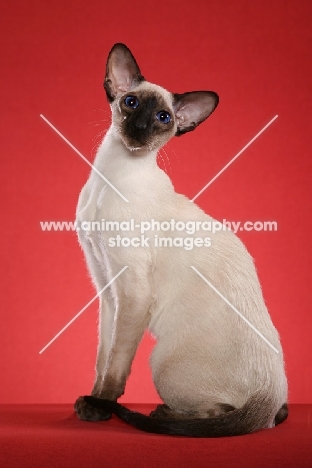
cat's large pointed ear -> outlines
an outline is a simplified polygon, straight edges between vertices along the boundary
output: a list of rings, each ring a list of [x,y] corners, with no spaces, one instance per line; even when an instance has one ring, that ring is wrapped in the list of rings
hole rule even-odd
[[[183,94],[173,94],[173,106],[177,122],[177,127],[176,136],[179,136],[185,133],[193,130],[208,117],[215,109],[219,101],[218,95],[211,91],[196,91],[192,92],[188,92]]]
[[[113,101],[118,93],[125,92],[138,85],[144,78],[141,73],[136,61],[128,47],[121,43],[116,43],[110,51],[107,61],[106,68],[106,73],[104,85],[109,102]]]

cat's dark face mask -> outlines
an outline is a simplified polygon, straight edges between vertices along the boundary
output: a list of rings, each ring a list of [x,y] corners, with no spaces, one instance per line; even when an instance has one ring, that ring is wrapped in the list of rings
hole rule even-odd
[[[172,135],[174,124],[174,116],[173,112],[168,106],[162,97],[155,92],[146,90],[138,91],[134,92],[130,92],[120,98],[118,109],[121,115],[120,122],[120,132],[123,139],[129,148],[145,148],[151,150],[162,145],[165,140],[169,139]]]

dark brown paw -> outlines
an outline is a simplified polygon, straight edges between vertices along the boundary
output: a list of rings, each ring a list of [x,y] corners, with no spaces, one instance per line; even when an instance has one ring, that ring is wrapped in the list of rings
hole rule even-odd
[[[111,418],[112,414],[105,411],[101,409],[95,408],[85,402],[84,398],[81,395],[76,401],[74,405],[74,409],[79,419],[86,421],[98,421],[107,420]]]
[[[275,425],[277,425],[281,423],[286,419],[287,419],[288,415],[288,407],[287,403],[286,403],[282,405],[282,406],[278,412],[275,417]]]
[[[202,416],[196,414],[196,413],[176,411],[172,409],[165,404],[161,404],[157,406],[155,410],[150,413],[150,417],[165,420],[163,419],[179,420],[183,420],[187,419],[198,418]]]
[[[163,419],[170,418],[171,416],[171,412],[170,408],[166,405],[165,404],[161,404],[157,406],[155,410],[150,413],[150,417],[154,418]]]

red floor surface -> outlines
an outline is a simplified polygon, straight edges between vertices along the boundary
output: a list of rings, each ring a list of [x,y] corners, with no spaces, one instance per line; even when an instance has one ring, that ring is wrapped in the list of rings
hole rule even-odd
[[[0,405],[0,467],[38,467],[43,468],[56,467],[149,467],[201,467],[205,466],[220,467],[283,467],[312,468],[312,405],[290,405],[290,415],[288,420],[274,429],[261,431],[257,433],[240,437],[213,439],[197,439],[147,434],[134,429],[115,418],[107,422],[90,423],[79,421],[74,414],[71,405]],[[146,413],[152,410],[155,405],[128,405],[133,409]]]

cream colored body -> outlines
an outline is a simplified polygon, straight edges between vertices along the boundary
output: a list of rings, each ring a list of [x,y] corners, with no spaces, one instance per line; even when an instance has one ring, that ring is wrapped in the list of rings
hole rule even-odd
[[[151,360],[154,384],[164,402],[177,413],[196,414],[198,418],[217,413],[220,402],[240,407],[259,390],[268,395],[272,402],[272,412],[265,427],[271,427],[277,412],[287,399],[287,383],[284,371],[283,357],[278,334],[271,321],[265,305],[253,261],[240,240],[230,231],[207,233],[211,239],[211,247],[198,247],[188,251],[182,248],[128,247],[108,247],[108,238],[119,233],[79,231],[79,241],[84,251],[88,267],[96,288],[99,292],[124,266],[129,266],[100,297],[99,345],[96,369],[96,379],[92,394],[107,399],[116,399],[123,393],[137,347],[147,327],[157,339]],[[178,124],[178,115],[172,133],[156,143],[155,148],[135,150],[128,147],[120,131],[120,123],[123,118],[117,100],[112,105],[112,125],[98,150],[94,165],[130,202],[126,202],[93,171],[81,192],[77,209],[77,221],[113,220],[122,221],[133,219],[137,222],[150,220],[167,221],[171,220],[188,221],[211,220],[199,207],[184,196],[176,193],[168,176],[156,164],[157,151],[174,133]],[[192,265],[206,278],[278,349],[278,354],[265,342],[192,270]],[[172,109],[169,93],[160,87],[144,82],[136,88],[159,93]],[[126,233],[127,237],[140,235],[135,231]],[[165,236],[177,236],[177,232],[166,232]],[[207,232],[198,232],[195,236],[206,237]],[[179,236],[188,236],[184,231]]]

